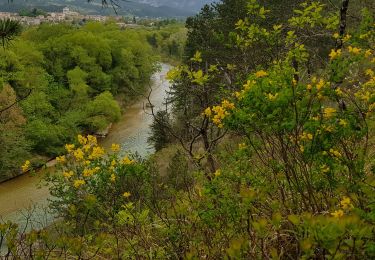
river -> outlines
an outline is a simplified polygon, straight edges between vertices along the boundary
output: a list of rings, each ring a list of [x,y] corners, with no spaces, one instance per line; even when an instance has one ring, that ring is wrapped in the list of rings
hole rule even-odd
[[[43,226],[51,221],[51,215],[45,214],[42,209],[46,206],[49,195],[48,189],[44,186],[38,187],[43,177],[43,170],[34,176],[24,175],[6,182],[0,184],[0,220],[9,220],[21,224],[25,223],[25,214],[33,212],[32,220],[39,226]],[[107,137],[102,139],[99,143],[105,148],[109,148],[113,143],[117,143],[121,145],[123,152],[128,153],[137,153],[144,157],[153,152],[153,149],[146,143],[150,133],[150,126],[153,120],[152,116],[149,115],[150,109],[145,107],[148,102],[147,98],[143,98],[126,109],[120,121],[113,125]],[[161,64],[161,70],[155,73],[152,78],[152,92],[150,98],[155,110],[162,109],[170,84],[166,79],[166,75],[171,66],[165,64]]]

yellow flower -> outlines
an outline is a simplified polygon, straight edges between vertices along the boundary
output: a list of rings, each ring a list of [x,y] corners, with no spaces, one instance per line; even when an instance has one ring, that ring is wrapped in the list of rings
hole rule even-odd
[[[242,92],[236,91],[234,94],[235,97],[240,100],[244,97],[241,96],[243,95]]]
[[[252,81],[248,80],[243,86],[243,89],[246,91],[250,90],[251,87],[255,84],[257,83],[253,80]]]
[[[113,152],[119,152],[120,150],[120,145],[118,144],[112,144],[111,149]]]
[[[349,52],[355,54],[356,55],[360,54],[361,50],[360,48],[354,47],[354,48],[351,46],[348,47]]]
[[[240,151],[241,150],[246,149],[246,147],[247,147],[245,143],[240,143],[238,146]]]
[[[313,139],[313,135],[310,133],[303,132],[303,134],[301,136],[301,140],[312,140]]]
[[[335,50],[336,49],[332,49],[330,55],[329,53],[330,60],[333,60],[341,56],[341,51],[342,53],[341,49]]]
[[[268,100],[272,101],[276,100],[279,94],[277,92],[274,96],[272,93],[268,93],[266,96]]]
[[[365,92],[361,95],[360,96],[361,99],[365,101],[369,101],[371,97],[371,93],[368,91]]]
[[[253,85],[253,81],[249,80],[243,85],[243,89],[246,91],[248,91],[251,87]]]
[[[130,192],[124,192],[123,195],[123,197],[128,198],[132,195],[131,194]]]
[[[299,145],[301,146],[299,148],[302,153],[306,150],[305,149],[303,145]]]
[[[351,35],[347,34],[343,39],[344,42],[347,42],[351,37]]]
[[[336,109],[329,107],[327,108],[325,108],[324,111],[324,117],[326,118],[330,118],[336,113]]]
[[[216,115],[212,120],[214,124],[218,125],[221,124],[221,121]]]
[[[57,164],[58,163],[65,163],[66,162],[66,158],[63,154],[63,156],[56,157]]]
[[[343,94],[343,90],[342,92],[341,88],[337,88],[335,91],[337,95],[342,96]]]
[[[323,173],[328,173],[330,171],[330,167],[325,164],[320,167],[320,168]]]
[[[91,177],[95,172],[95,170],[91,169],[84,169],[83,174],[84,177]]]
[[[75,180],[73,185],[74,185],[75,188],[78,188],[83,185],[86,184],[85,180],[77,179],[79,180]]]
[[[338,39],[339,38],[339,34],[337,32],[333,34],[333,38]]]
[[[261,71],[256,72],[255,76],[258,78],[261,78],[266,76],[269,74],[265,71],[263,70],[259,70]]]
[[[25,173],[30,170],[31,162],[28,160],[27,159],[22,167],[22,172]]]
[[[339,125],[344,126],[342,127],[346,127],[348,124],[348,122],[346,120],[342,119],[339,120]]]
[[[209,107],[205,109],[203,114],[208,117],[211,117],[212,113],[212,111],[210,107]]]
[[[227,100],[223,100],[222,103],[222,107],[225,109],[233,110],[235,108],[234,103],[230,102]]]
[[[355,47],[352,49],[352,53],[355,54],[360,54],[361,50],[360,48]]]
[[[70,179],[74,174],[74,172],[72,171],[68,171],[70,172],[64,172],[63,175],[66,179]]]
[[[339,209],[341,210],[336,210],[335,212],[331,213],[332,216],[336,218],[340,218],[344,216],[344,214],[343,210]]]
[[[117,163],[116,160],[112,160],[111,162],[111,166],[114,166],[112,167],[116,166]]]
[[[82,147],[82,148],[86,153],[89,152],[90,148],[91,150],[91,145],[89,144],[87,144]]]
[[[215,177],[219,177],[221,175],[221,171],[220,170],[216,170],[214,174]]]
[[[348,197],[344,196],[340,203],[341,207],[345,210],[346,209],[350,209],[354,207],[351,202],[351,199]]]
[[[307,90],[311,90],[312,89],[312,85],[310,84],[309,83],[306,87]]]
[[[96,145],[97,143],[97,138],[95,136],[89,135],[87,136],[88,142],[88,143],[92,145]]]
[[[92,151],[92,154],[88,157],[91,159],[97,159],[103,156],[105,153],[104,149],[101,147],[94,147]]]
[[[217,118],[224,119],[226,114],[226,110],[223,107],[219,106],[215,106],[211,109],[215,112]]]
[[[338,151],[331,148],[329,152],[330,152],[330,154],[338,158],[342,157],[341,153]]]
[[[230,114],[224,107],[220,106],[214,106],[212,109],[212,110],[215,114],[213,118],[212,117],[212,122],[218,126],[220,128],[222,128],[223,127],[222,120],[227,116]],[[234,108],[234,103],[224,102],[224,106],[225,106],[229,108]]]
[[[73,144],[67,144],[66,143],[65,148],[69,153],[72,152],[75,147],[75,145]]]
[[[126,156],[122,159],[121,164],[126,165],[130,165],[134,163],[134,160],[130,160],[128,156]]]
[[[85,145],[87,142],[88,141],[87,138],[81,135],[78,135],[78,141],[81,145]]]
[[[79,148],[76,150],[75,150],[73,154],[76,159],[76,160],[81,161],[79,160],[84,160],[84,155],[83,151]]]
[[[317,85],[316,86],[317,90],[320,91],[322,87],[323,88],[325,84],[325,83],[323,79],[320,79]]]
[[[368,77],[373,77],[374,75],[374,71],[372,69],[368,69],[365,71],[365,75],[370,76]]]
[[[115,182],[116,180],[116,175],[113,173],[112,172],[110,179],[111,182]]]
[[[367,58],[372,55],[372,54],[371,50],[366,50],[365,55],[366,59]]]

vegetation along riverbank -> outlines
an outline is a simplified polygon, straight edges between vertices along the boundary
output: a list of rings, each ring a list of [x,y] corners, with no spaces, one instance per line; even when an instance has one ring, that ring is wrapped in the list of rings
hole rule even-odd
[[[102,131],[121,117],[121,109],[129,105],[148,89],[151,76],[158,67],[157,63],[161,56],[179,57],[181,51],[177,43],[172,54],[167,52],[169,39],[184,28],[177,24],[157,29],[122,30],[114,23],[110,22],[106,24],[90,23],[78,28],[68,24],[51,25],[47,24],[26,29],[9,47],[0,50],[0,74],[1,90],[0,95],[1,107],[7,107],[25,96],[25,100],[0,113],[1,132],[0,137],[3,148],[0,152],[0,182],[20,174],[25,160],[30,160],[31,166],[43,165],[49,158],[63,154],[65,143],[72,142],[78,133],[94,133]]]
[[[56,171],[45,178],[51,198],[48,202],[50,212],[62,221],[26,232],[12,222],[0,223],[0,242],[6,241],[5,258],[38,259],[352,259],[375,259],[375,37],[375,8],[373,1],[357,0],[301,1],[221,0],[216,3],[204,6],[197,15],[187,18],[183,32],[185,42],[178,55],[180,61],[167,75],[170,85],[165,105],[155,109],[152,103],[147,108],[153,119],[149,141],[156,151],[146,158],[122,151],[116,141],[105,150],[89,132],[117,119],[120,111],[114,96],[120,100],[127,95],[126,83],[141,87],[142,75],[149,77],[153,70],[152,55],[138,56],[139,47],[149,54],[160,47],[164,36],[147,32],[144,38],[135,31],[121,39],[121,33],[102,25],[90,24],[65,34],[59,30],[66,27],[41,27],[20,36],[36,45],[41,42],[40,50],[29,52],[20,59],[15,58],[23,54],[22,41],[15,41],[0,64],[9,71],[2,74],[4,89],[12,99],[29,95],[26,86],[46,86],[29,96],[7,113],[18,116],[14,128],[19,135],[3,147],[19,143],[21,152],[53,153],[59,155]],[[48,45],[57,37],[73,43],[85,40],[79,49],[58,40]],[[17,68],[35,68],[27,71],[28,77],[20,77]],[[57,132],[41,130],[44,125],[50,126],[52,119]],[[34,64],[42,54],[41,66],[20,66],[26,63]],[[125,50],[111,49],[112,45],[121,46],[126,41]],[[43,38],[46,28],[53,36]],[[41,96],[52,97],[46,105]],[[74,102],[68,104],[61,102],[64,98]],[[26,163],[23,170],[29,170],[30,164]],[[78,123],[70,128],[70,122]],[[33,143],[25,142],[33,137]]]

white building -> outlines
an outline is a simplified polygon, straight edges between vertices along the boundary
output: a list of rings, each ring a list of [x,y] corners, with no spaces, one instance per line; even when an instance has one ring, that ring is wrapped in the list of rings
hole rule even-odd
[[[70,10],[68,7],[64,7],[66,8],[63,8],[63,12],[62,14],[66,16],[64,17],[71,18],[75,18],[81,15],[77,12],[71,11]]]
[[[2,19],[6,18],[10,18],[11,17],[11,13],[5,12],[0,12],[0,18]]]
[[[70,9],[68,7],[64,7],[66,8],[63,8],[63,14],[68,15],[70,14]]]

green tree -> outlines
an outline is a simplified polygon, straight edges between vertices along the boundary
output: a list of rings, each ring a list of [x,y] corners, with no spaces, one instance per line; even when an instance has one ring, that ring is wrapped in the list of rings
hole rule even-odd
[[[121,115],[120,108],[118,104],[114,99],[110,92],[104,92],[96,96],[94,100],[88,103],[85,109],[86,118],[83,123],[86,124],[88,130],[93,132],[104,129],[112,122],[118,121]]]
[[[21,166],[30,154],[29,153],[29,144],[25,137],[24,128],[26,121],[19,106],[15,104],[16,100],[16,95],[13,89],[9,85],[5,85],[0,92],[0,110],[6,107],[9,107],[0,114],[0,144],[2,148],[0,151],[0,181],[16,176],[21,172]]]
[[[158,111],[156,114],[155,118],[150,128],[151,128],[151,135],[148,140],[148,144],[149,142],[154,147],[156,151],[159,151],[164,148],[168,146],[167,145],[171,143],[173,139],[168,130],[169,125],[171,124],[169,116],[166,111]]]

